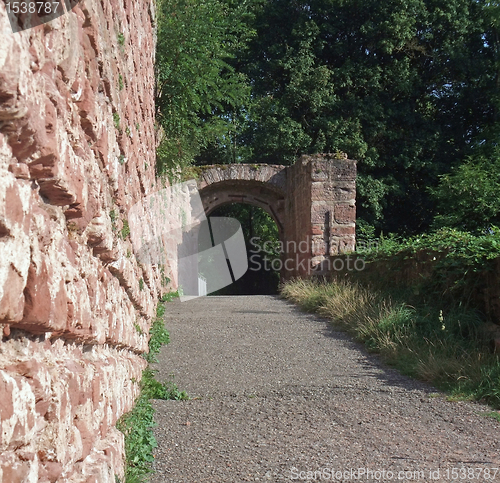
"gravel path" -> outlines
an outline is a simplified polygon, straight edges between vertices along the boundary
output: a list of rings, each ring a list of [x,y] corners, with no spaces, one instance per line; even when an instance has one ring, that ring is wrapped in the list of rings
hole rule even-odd
[[[450,403],[428,386],[409,379],[386,367],[343,333],[334,330],[322,319],[301,312],[286,302],[272,296],[235,296],[231,297],[206,297],[183,303],[177,301],[167,305],[166,322],[172,342],[161,350],[158,379],[165,380],[173,373],[176,384],[194,399],[187,401],[155,401],[158,445],[156,452],[154,483],[319,481],[458,481],[500,481],[500,463],[499,422],[483,415],[487,407],[469,403]]]

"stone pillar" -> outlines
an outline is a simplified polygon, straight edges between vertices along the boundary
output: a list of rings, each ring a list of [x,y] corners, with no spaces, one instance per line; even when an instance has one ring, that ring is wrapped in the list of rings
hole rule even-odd
[[[318,154],[309,156],[302,156],[288,171],[287,184],[286,219],[284,232],[285,260],[289,259],[288,266],[294,269],[284,271],[283,278],[287,279],[296,276],[307,276],[321,270],[323,262],[331,256],[355,250],[355,231],[356,161],[345,158],[339,159],[331,154]]]

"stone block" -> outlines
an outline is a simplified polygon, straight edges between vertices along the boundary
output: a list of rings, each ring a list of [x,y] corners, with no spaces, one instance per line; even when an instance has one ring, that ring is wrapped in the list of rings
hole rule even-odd
[[[341,224],[348,223],[355,223],[356,219],[356,208],[354,205],[342,204],[336,204],[334,211],[334,218],[336,222]]]
[[[336,237],[347,236],[354,236],[355,234],[355,226],[353,225],[338,225],[330,227],[330,232],[331,236]]]
[[[332,204],[325,202],[317,201],[312,203],[310,219],[311,223],[316,224],[328,224],[330,217],[330,213],[334,208]]]

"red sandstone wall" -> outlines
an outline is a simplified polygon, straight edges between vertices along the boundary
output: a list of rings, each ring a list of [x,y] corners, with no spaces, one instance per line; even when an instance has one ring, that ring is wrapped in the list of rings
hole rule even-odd
[[[123,435],[114,428],[116,420],[133,405],[144,361],[139,354],[147,349],[147,331],[161,287],[158,271],[137,265],[123,222],[131,205],[155,189],[154,80],[154,36],[152,24],[152,1],[83,0],[73,11],[43,26],[13,34],[3,5],[0,1],[0,330],[4,332],[0,348],[0,481],[5,483],[28,482],[115,482],[115,475],[123,476]]]
[[[297,273],[287,273],[286,276],[311,275],[311,265],[317,269],[321,267],[323,262],[331,256],[355,250],[355,226],[356,212],[355,208],[356,186],[356,161],[347,159],[339,159],[329,154],[303,155],[287,171],[287,190],[288,198],[285,203],[286,214],[285,229],[285,240],[295,242],[295,251],[286,254],[286,258],[296,258]]]
[[[312,235],[311,226],[311,164],[308,157],[301,157],[287,171],[287,194],[294,193],[285,200],[285,214],[284,235],[285,253],[283,258],[285,264],[287,259],[291,259],[295,262],[288,262],[293,268],[293,270],[287,270],[282,273],[282,278],[286,279],[300,275],[307,276],[307,268],[304,270],[302,267],[309,267],[309,262],[312,255],[311,239]],[[303,245],[299,245],[302,241]]]

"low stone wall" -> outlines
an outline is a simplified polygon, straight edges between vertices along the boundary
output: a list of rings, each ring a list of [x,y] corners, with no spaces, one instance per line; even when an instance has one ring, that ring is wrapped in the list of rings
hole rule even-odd
[[[163,291],[161,270],[152,266],[140,266],[134,257],[126,218],[130,207],[155,190],[154,71],[154,10],[152,1],[83,0],[71,12],[39,27],[17,33],[11,31],[4,3],[0,2],[0,230],[0,328],[3,337],[0,346],[0,481],[5,483],[28,482],[115,482],[115,475],[123,478],[123,435],[114,428],[117,419],[132,408],[145,362],[140,354],[147,349],[148,328],[154,313],[158,295]]]

